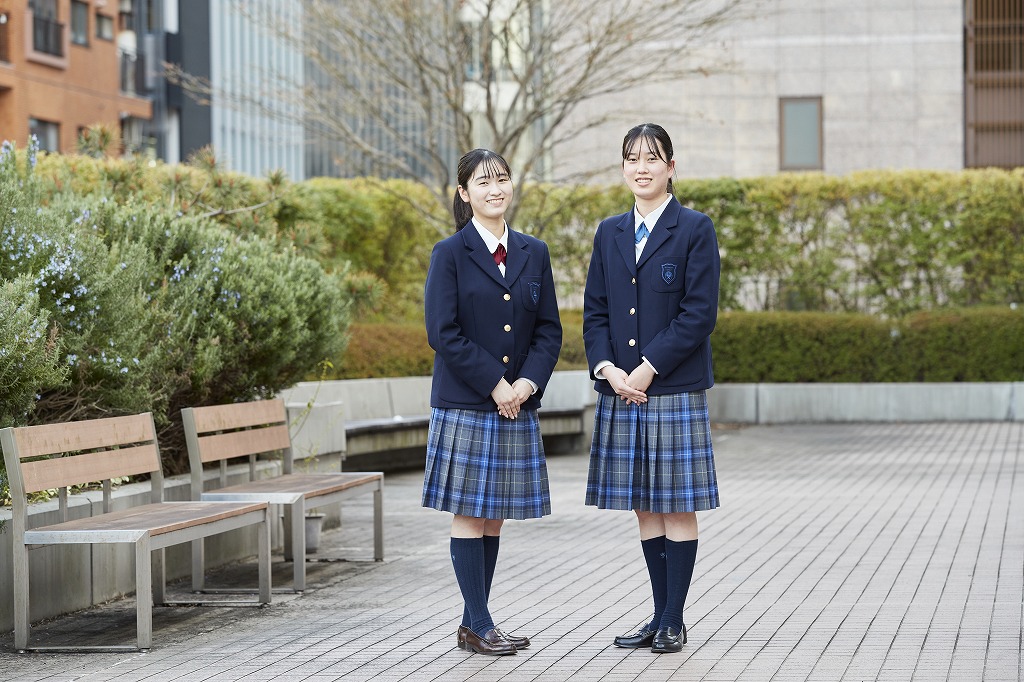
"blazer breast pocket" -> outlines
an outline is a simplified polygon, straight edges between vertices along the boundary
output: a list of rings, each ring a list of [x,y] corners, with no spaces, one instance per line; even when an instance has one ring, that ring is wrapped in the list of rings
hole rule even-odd
[[[648,265],[650,269],[649,277],[652,290],[656,292],[674,292],[683,290],[683,278],[685,267],[685,259],[681,257],[664,257],[652,259]]]
[[[521,295],[523,305],[527,311],[535,311],[538,309],[542,293],[542,282],[541,277],[524,277],[520,279]]]

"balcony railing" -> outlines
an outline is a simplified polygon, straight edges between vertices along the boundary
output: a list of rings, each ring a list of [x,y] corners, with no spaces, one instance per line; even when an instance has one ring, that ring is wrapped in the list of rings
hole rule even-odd
[[[138,95],[145,91],[143,79],[144,75],[144,61],[142,56],[132,51],[121,49],[118,52],[119,59],[120,89],[123,94]]]
[[[33,16],[33,49],[38,52],[60,57],[64,57],[64,24],[45,18]]]

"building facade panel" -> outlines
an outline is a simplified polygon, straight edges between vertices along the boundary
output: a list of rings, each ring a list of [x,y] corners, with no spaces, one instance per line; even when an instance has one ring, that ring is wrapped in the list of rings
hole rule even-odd
[[[769,175],[780,172],[780,97],[820,97],[822,104],[822,172],[840,174],[867,168],[962,168],[964,163],[963,10],[959,0],[868,0],[852,6],[847,0],[825,0],[812,9],[799,0],[768,0],[753,19],[732,23],[715,39],[723,44],[722,59],[734,58],[736,71],[662,87],[653,98],[673,113],[657,120],[673,135],[679,159],[695,154],[701,162],[680,164],[678,175],[699,177]],[[629,125],[654,118],[649,109],[622,110],[620,97],[589,104],[591,112],[619,104],[618,122],[596,129],[574,144],[581,148],[607,145],[612,153]],[[616,153],[603,177],[617,179],[619,171]],[[569,168],[575,153],[571,144],[558,155]]]

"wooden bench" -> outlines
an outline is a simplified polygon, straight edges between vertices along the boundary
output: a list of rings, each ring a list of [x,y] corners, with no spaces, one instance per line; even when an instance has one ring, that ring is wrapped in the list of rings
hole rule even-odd
[[[293,454],[284,401],[275,399],[243,403],[183,409],[182,415],[190,463],[193,499],[208,501],[257,501],[283,506],[285,513],[285,542],[293,560],[293,589],[297,591],[305,590],[305,542],[304,519],[306,510],[338,503],[347,498],[372,492],[374,497],[374,560],[383,560],[383,476],[381,472],[293,473]],[[256,480],[256,455],[283,451],[282,475]],[[242,457],[249,458],[249,482],[227,486],[227,461]],[[199,592],[203,589],[204,558],[201,540],[193,543],[193,588]],[[203,465],[215,462],[220,466],[219,488],[208,491],[204,489]]]
[[[270,531],[268,505],[260,502],[164,502],[162,469],[152,416],[147,413],[139,415],[0,430],[0,437],[13,500],[13,548],[15,648],[21,651],[30,650],[29,550],[48,545],[72,543],[85,544],[134,544],[137,623],[137,646],[81,646],[75,650],[147,650],[151,647],[153,604],[165,604],[164,548],[247,526],[256,526],[259,533],[259,603],[271,603]],[[111,501],[111,479],[150,474],[151,503],[114,510]],[[27,496],[34,492],[58,488],[62,523],[27,529]],[[103,511],[84,518],[68,519],[68,486],[103,482]],[[39,647],[31,650],[52,649],[56,647]]]

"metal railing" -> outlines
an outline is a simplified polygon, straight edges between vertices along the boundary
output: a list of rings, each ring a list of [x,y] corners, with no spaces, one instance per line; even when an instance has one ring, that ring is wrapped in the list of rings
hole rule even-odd
[[[118,49],[119,63],[120,87],[121,93],[132,95],[140,94],[145,90],[143,81],[144,71],[144,61],[142,56],[133,51]]]

